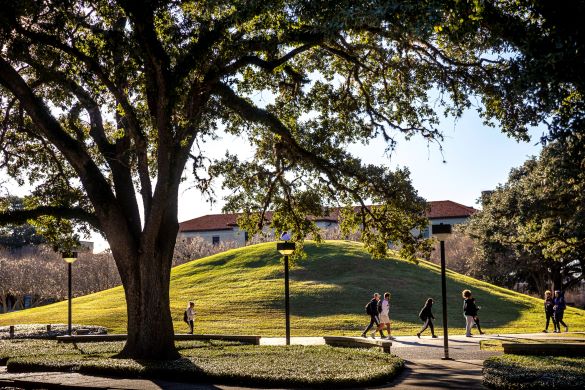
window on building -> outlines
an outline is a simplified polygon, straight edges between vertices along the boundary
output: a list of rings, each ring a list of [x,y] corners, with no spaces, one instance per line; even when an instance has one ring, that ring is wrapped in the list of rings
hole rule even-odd
[[[219,245],[220,241],[220,236],[212,236],[212,244],[215,245]]]
[[[423,239],[424,238],[430,238],[430,231],[429,227],[426,227],[422,232]]]
[[[244,238],[245,242],[248,242],[249,238],[248,233],[246,230],[244,233]]]

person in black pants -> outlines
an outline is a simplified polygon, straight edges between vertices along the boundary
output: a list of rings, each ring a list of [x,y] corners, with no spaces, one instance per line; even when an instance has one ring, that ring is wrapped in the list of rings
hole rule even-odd
[[[544,304],[544,308],[546,319],[546,325],[543,331],[544,333],[548,333],[548,329],[551,318],[552,319],[553,325],[554,330],[558,329],[555,323],[554,312],[554,308],[553,310],[554,305],[552,295],[550,290],[546,290],[548,291],[545,291]]]
[[[473,304],[475,307],[475,314],[473,317],[474,322],[480,334],[483,334],[486,333],[481,330],[480,321],[480,320],[477,314],[480,308],[477,304],[476,305],[475,298],[472,297],[471,300]]]
[[[416,334],[419,339],[421,335],[429,326],[433,338],[437,338],[434,332],[434,326],[432,320],[435,320],[434,316],[431,311],[433,303],[433,298],[428,298],[424,306],[421,310],[419,314],[420,319],[424,322],[424,324],[420,331]]]
[[[565,332],[568,332],[568,327],[563,320],[564,312],[566,308],[566,304],[564,296],[564,292],[559,290],[555,290],[555,296],[553,300],[554,320],[555,329],[554,333],[560,333],[561,331],[560,325],[563,325],[565,328]]]
[[[372,338],[375,338],[375,333],[380,324],[379,315],[378,303],[380,299],[380,295],[378,293],[374,293],[372,300],[366,305],[366,313],[370,315],[370,322],[363,332],[361,336],[365,338],[367,336],[367,332],[374,327],[374,329],[371,335]],[[381,329],[379,330],[381,337],[385,337]]]

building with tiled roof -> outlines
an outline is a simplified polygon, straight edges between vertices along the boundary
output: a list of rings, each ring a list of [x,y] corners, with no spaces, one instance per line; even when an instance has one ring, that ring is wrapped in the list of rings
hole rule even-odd
[[[247,242],[248,236],[246,232],[239,229],[237,223],[237,219],[240,214],[213,214],[203,216],[182,222],[179,227],[179,238],[187,238],[200,237],[214,244],[218,244],[221,242],[234,241],[242,246]],[[429,202],[429,209],[427,213],[429,220],[429,226],[432,224],[460,224],[466,222],[469,217],[478,211],[472,207],[467,206],[448,200],[443,201],[433,201]],[[339,210],[334,209],[329,216],[314,219],[317,226],[323,229],[333,229],[338,226]],[[270,220],[271,213],[267,211],[266,219]],[[423,234],[428,237],[428,228]]]

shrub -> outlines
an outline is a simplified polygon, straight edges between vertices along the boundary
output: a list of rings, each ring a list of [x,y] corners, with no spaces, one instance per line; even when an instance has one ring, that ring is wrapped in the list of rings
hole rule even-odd
[[[489,358],[484,363],[483,373],[484,377],[484,384],[489,387],[499,389],[553,389],[557,388],[570,389],[585,389],[585,359],[580,358],[535,356],[503,355]]]

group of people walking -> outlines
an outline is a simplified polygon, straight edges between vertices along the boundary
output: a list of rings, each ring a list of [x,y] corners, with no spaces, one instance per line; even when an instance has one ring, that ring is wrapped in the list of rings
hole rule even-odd
[[[389,315],[390,303],[390,293],[386,292],[382,301],[379,294],[374,292],[372,300],[365,306],[365,311],[370,317],[370,322],[364,330],[361,336],[365,338],[371,330],[371,337],[374,338],[377,331],[382,338],[393,339],[391,335],[391,328]],[[466,336],[472,338],[471,327],[476,326],[480,334],[484,334],[481,328],[478,312],[480,307],[476,305],[475,298],[472,297],[471,291],[466,289],[462,293],[464,301],[463,308],[463,312],[466,319]],[[427,328],[430,329],[432,338],[438,338],[435,334],[433,321],[435,318],[432,312],[433,298],[428,298],[419,313],[419,317],[423,323],[420,331],[416,334],[418,339]],[[388,335],[384,336],[383,329],[387,329]]]
[[[370,316],[370,322],[362,333],[362,337],[367,337],[368,331],[373,339],[378,331],[380,336],[390,340],[394,338],[391,335],[390,310],[390,292],[385,292],[382,300],[379,293],[374,293],[372,299],[366,304],[365,309],[366,313]],[[547,334],[551,318],[554,329],[554,333],[561,333],[561,325],[565,328],[565,332],[568,332],[568,327],[563,320],[564,313],[566,306],[563,291],[556,290],[553,297],[551,291],[547,290],[544,297],[544,309],[546,320],[546,324],[543,332]],[[472,328],[476,326],[480,334],[484,334],[481,328],[480,321],[478,314],[480,308],[477,304],[470,290],[466,289],[462,291],[463,303],[463,313],[466,321],[465,326],[467,337],[472,337]],[[419,317],[423,324],[420,330],[416,335],[419,338],[426,329],[430,329],[432,338],[438,338],[435,334],[433,321],[435,318],[432,312],[433,298],[428,298],[419,313]],[[195,306],[194,302],[190,301],[184,313],[183,319],[190,328],[190,334],[193,334],[194,328]],[[383,331],[385,328],[387,332],[387,337]]]
[[[384,299],[380,299],[380,294],[374,293],[373,297],[369,303],[365,307],[365,311],[370,317],[370,322],[363,332],[361,337],[367,337],[367,333],[372,329],[371,336],[373,339],[378,330],[382,338],[393,339],[391,335],[391,330],[389,314],[390,306],[390,293],[386,292],[384,295]],[[384,327],[389,335],[385,336],[383,332]]]
[[[374,293],[372,298],[365,308],[366,312],[370,317],[370,322],[362,333],[362,337],[367,337],[367,333],[371,331],[371,337],[374,338],[377,331],[382,338],[392,339],[389,314],[390,304],[390,292],[385,292],[383,301],[378,293]],[[550,321],[552,319],[555,333],[561,333],[561,325],[565,327],[565,332],[568,332],[568,327],[563,320],[564,313],[566,306],[563,291],[556,290],[553,297],[550,290],[545,292],[544,307],[546,319],[546,325],[543,332],[547,334]],[[477,304],[470,290],[466,289],[462,291],[463,305],[463,312],[465,319],[466,337],[472,337],[472,329],[475,325],[480,334],[484,334],[481,328],[480,321],[478,314],[480,308]],[[435,318],[432,312],[433,298],[428,298],[419,313],[419,317],[423,324],[421,330],[415,335],[419,338],[426,329],[430,329],[432,338],[438,338],[435,334],[433,321]],[[384,336],[383,329],[387,329],[388,335]]]
[[[565,329],[565,332],[568,332],[568,327],[563,320],[564,312],[566,308],[566,303],[564,297],[564,291],[556,290],[553,297],[550,290],[545,291],[544,304],[544,308],[546,320],[546,324],[543,332],[547,334],[550,321],[552,319],[554,329],[554,333],[560,333],[561,331],[560,325],[563,325]]]

